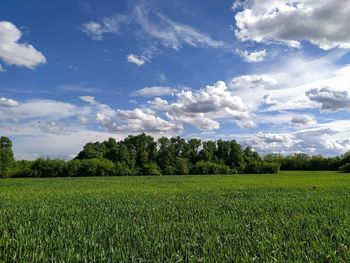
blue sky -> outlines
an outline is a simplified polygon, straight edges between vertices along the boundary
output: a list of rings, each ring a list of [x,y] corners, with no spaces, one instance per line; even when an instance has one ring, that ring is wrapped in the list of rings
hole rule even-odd
[[[0,133],[13,139],[16,157],[28,159],[44,156],[69,158],[75,155],[86,142],[103,140],[109,137],[121,139],[130,134],[146,132],[156,137],[177,135],[207,139],[236,139],[244,145],[251,145],[260,153],[273,152],[289,153],[296,152],[331,155],[340,154],[350,149],[350,121],[348,116],[350,108],[350,56],[348,52],[350,45],[350,1],[331,0],[239,1],[112,1],[65,0],[57,1],[29,1],[5,0],[1,2],[0,17]]]

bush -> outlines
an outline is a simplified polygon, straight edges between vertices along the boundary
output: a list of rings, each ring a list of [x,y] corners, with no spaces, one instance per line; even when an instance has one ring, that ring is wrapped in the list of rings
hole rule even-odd
[[[197,174],[229,174],[232,172],[229,166],[222,164],[215,163],[211,162],[204,161],[200,161],[196,163],[193,169],[192,173]]]
[[[348,163],[340,167],[340,170],[344,172],[345,173],[350,173],[350,163]]]
[[[70,161],[73,171],[71,176],[78,176],[82,177],[91,176],[112,176],[116,175],[116,169],[114,163],[108,160],[104,159],[88,159],[84,160],[76,160]]]
[[[175,174],[180,175],[188,175],[190,171],[189,167],[189,163],[188,159],[184,158],[177,157],[175,163]]]
[[[30,174],[25,174],[26,176],[24,177],[60,177],[64,176],[65,168],[65,160],[49,159],[39,158],[31,163],[30,168],[29,166],[27,167],[28,171],[26,171]]]
[[[278,173],[280,169],[280,165],[279,163],[261,162],[250,162],[245,168],[245,173],[258,174],[273,174]]]
[[[118,176],[130,176],[135,175],[138,173],[135,170],[135,169],[130,168],[128,165],[123,162],[117,162],[115,165],[115,169],[117,177]]]
[[[165,165],[165,166],[162,170],[162,174],[165,175],[171,175],[175,174],[175,167],[171,165]]]
[[[144,165],[143,166],[140,170],[140,174],[143,175],[161,175],[161,172],[158,165],[155,163],[152,162]]]
[[[33,161],[22,160],[20,161],[16,161],[15,165],[10,174],[10,177],[16,177],[21,178],[32,177],[32,172],[31,168]]]

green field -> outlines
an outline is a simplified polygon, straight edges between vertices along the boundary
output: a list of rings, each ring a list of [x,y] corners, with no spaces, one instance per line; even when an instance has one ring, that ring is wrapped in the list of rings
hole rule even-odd
[[[331,172],[282,172],[277,175],[188,176],[83,178],[41,179],[0,179],[0,262],[91,262],[95,261],[114,262],[269,262],[277,261],[282,262],[350,262],[350,175]]]

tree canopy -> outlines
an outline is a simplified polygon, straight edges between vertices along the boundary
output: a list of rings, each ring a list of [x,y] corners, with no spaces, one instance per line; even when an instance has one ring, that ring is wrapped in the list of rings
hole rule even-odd
[[[321,155],[310,156],[302,153],[298,153],[284,156],[280,154],[269,154],[262,156],[250,146],[244,148],[236,140],[211,140],[205,141],[195,138],[187,140],[178,136],[170,138],[162,137],[156,140],[151,136],[143,133],[138,135],[131,135],[120,141],[110,138],[103,142],[88,142],[75,158],[69,161],[40,158],[34,161],[14,161],[11,139],[4,137],[0,137],[0,176],[29,177],[104,176],[158,175],[216,174],[251,173],[276,173],[280,170],[341,170],[345,172],[350,172],[350,151],[338,157],[325,157]]]

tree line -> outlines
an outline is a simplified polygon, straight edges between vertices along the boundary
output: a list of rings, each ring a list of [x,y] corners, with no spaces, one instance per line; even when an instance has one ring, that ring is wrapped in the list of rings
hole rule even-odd
[[[87,143],[79,154],[73,160],[47,159],[42,158],[32,161],[15,161],[13,156],[11,139],[4,137],[0,137],[0,175],[4,177],[59,177],[92,176],[122,176],[145,175],[176,175],[199,174],[226,174],[249,173],[259,174],[268,173],[276,173],[280,170],[337,170],[350,171],[350,153],[335,157],[325,157],[320,155],[310,156],[303,154],[284,155],[274,154],[260,155],[249,146],[244,148],[234,140],[215,140],[204,141],[194,138],[189,140],[179,137],[168,138],[162,137],[156,141],[153,137],[143,133],[135,136],[131,135],[119,142],[110,137],[107,141],[101,142]]]

